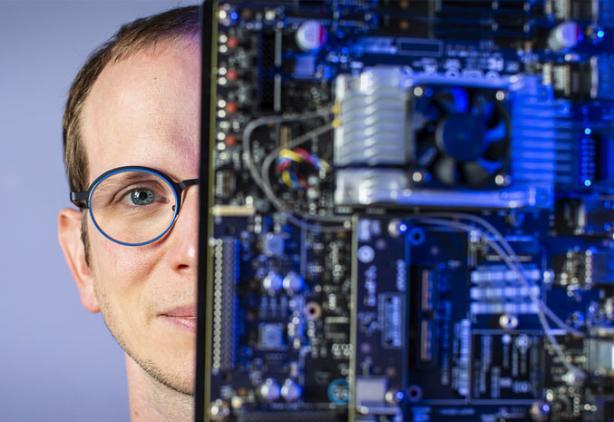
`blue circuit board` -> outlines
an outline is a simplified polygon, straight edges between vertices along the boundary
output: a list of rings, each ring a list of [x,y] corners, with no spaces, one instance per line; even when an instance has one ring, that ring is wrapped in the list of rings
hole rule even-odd
[[[238,1],[206,2],[205,24],[212,29],[203,42],[204,81],[212,81],[203,105],[208,155],[211,239],[202,259],[208,272],[206,325],[203,382],[206,419],[214,421],[614,421],[614,71],[614,3],[608,0],[396,0]]]

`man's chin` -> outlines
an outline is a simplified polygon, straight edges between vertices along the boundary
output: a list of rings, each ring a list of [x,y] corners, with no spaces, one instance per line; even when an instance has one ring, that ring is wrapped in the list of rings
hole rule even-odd
[[[155,363],[148,361],[141,362],[137,361],[139,365],[148,375],[161,384],[170,389],[185,395],[193,395],[194,387],[194,353],[186,353],[190,357],[178,356],[174,354],[163,356]],[[169,362],[169,358],[174,361]]]
[[[166,329],[158,330],[146,344],[128,346],[123,342],[119,342],[129,358],[155,382],[176,392],[187,395],[193,395],[194,387],[195,361],[195,345],[194,336],[185,328],[163,321]]]

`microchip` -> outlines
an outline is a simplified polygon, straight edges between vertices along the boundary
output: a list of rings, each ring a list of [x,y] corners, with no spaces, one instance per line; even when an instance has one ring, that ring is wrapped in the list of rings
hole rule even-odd
[[[585,343],[585,351],[587,358],[587,366],[590,371],[598,375],[609,376],[607,377],[614,375],[614,341],[609,338],[590,338]],[[607,331],[609,335],[613,330],[609,329]]]
[[[284,340],[284,325],[279,323],[263,323],[259,325],[259,335],[258,348],[264,350],[281,350],[286,348]]]
[[[278,257],[283,256],[285,247],[284,240],[283,236],[278,234],[269,233],[264,237],[264,241],[263,250],[265,255]]]
[[[403,302],[401,296],[397,294],[381,294],[378,302],[379,312],[379,318],[382,329],[382,347],[387,349],[394,348],[399,348],[404,344],[403,333]]]

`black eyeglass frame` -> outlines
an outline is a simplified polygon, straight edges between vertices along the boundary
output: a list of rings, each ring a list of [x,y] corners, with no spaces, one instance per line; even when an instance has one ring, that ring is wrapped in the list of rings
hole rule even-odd
[[[82,192],[70,191],[70,201],[76,206],[81,209],[88,209],[90,217],[98,231],[106,238],[116,243],[127,246],[143,246],[154,242],[165,236],[174,225],[181,208],[181,203],[183,191],[191,186],[200,184],[200,178],[188,179],[177,182],[169,176],[163,172],[155,169],[143,166],[122,166],[105,171],[92,182],[86,191]],[[161,234],[150,240],[144,242],[134,243],[129,243],[118,240],[108,235],[98,224],[92,212],[91,203],[92,194],[98,185],[109,177],[116,174],[130,171],[139,171],[157,176],[166,182],[173,190],[176,201],[176,205],[173,217],[169,225]]]

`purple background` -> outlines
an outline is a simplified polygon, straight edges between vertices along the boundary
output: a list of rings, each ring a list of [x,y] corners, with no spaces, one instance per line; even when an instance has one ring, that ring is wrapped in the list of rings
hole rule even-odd
[[[61,118],[69,84],[88,54],[111,35],[122,23],[180,5],[195,4],[200,1],[0,1],[0,228],[0,421],[129,421],[127,392],[122,351],[107,331],[100,315],[91,315],[81,307],[77,292],[57,242],[56,225],[57,210],[69,204],[68,191],[62,161],[61,136]]]

